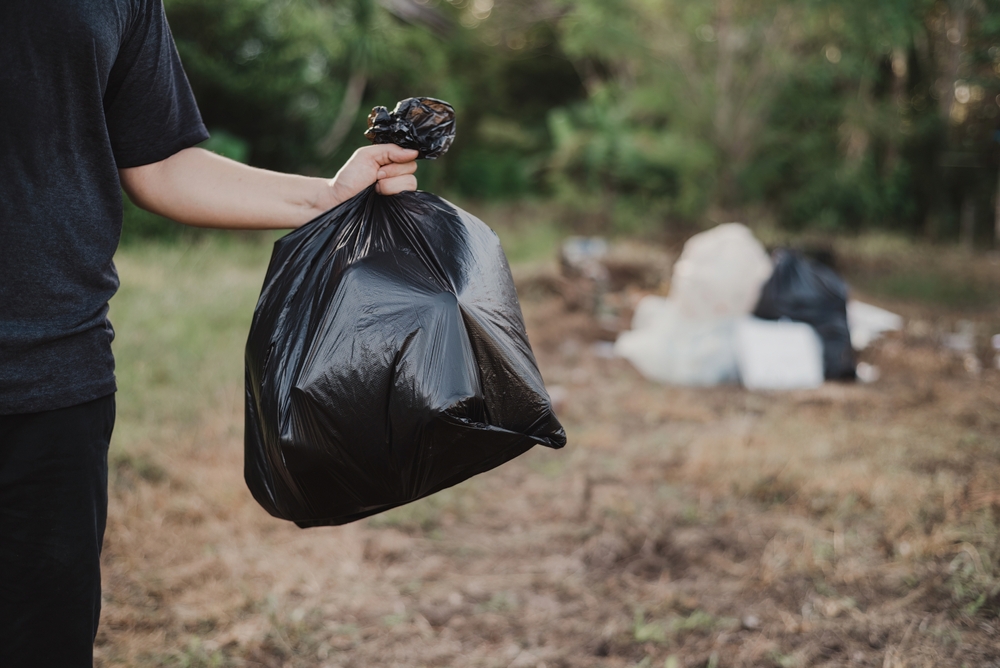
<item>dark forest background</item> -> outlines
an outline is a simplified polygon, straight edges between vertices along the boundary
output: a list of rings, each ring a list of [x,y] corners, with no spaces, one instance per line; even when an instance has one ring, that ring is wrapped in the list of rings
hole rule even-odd
[[[582,228],[606,233],[648,231],[716,219],[766,216],[787,229],[838,233],[887,229],[931,240],[991,248],[1000,233],[997,198],[1000,151],[1000,0],[714,0],[707,2],[663,0],[165,0],[165,4],[183,62],[212,135],[208,148],[261,167],[330,176],[361,143],[370,107],[418,94],[443,98],[457,107],[459,136],[447,157],[420,166],[420,187],[464,200],[551,202]],[[159,223],[130,209],[133,236],[162,234]]]

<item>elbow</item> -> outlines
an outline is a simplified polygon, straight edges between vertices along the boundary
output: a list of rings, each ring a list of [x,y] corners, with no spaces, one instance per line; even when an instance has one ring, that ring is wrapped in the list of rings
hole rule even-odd
[[[156,183],[155,174],[157,163],[147,165],[118,169],[121,186],[132,202],[143,209],[156,213],[161,213],[157,210],[155,194],[150,184]]]

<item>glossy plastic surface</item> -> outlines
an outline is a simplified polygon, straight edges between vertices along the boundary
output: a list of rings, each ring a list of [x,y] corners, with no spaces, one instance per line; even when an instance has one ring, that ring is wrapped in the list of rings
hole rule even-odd
[[[376,144],[394,143],[404,148],[419,150],[421,159],[434,159],[444,154],[452,144],[456,130],[454,109],[449,103],[433,98],[407,98],[397,103],[395,109],[390,112],[385,106],[374,107],[368,119],[369,126],[364,136]]]
[[[855,361],[847,318],[848,285],[836,272],[793,251],[781,249],[774,253],[775,268],[770,278],[764,285],[754,315],[760,318],[774,320],[784,318],[809,324],[816,330],[823,342],[824,375],[828,379],[855,379]]]
[[[418,499],[502,464],[537,444],[559,449],[566,443],[565,432],[555,416],[531,350],[506,258],[495,234],[482,221],[430,193],[412,192],[386,197],[371,188],[276,242],[246,347],[246,392],[245,477],[253,495],[271,514],[307,526],[342,524]]]

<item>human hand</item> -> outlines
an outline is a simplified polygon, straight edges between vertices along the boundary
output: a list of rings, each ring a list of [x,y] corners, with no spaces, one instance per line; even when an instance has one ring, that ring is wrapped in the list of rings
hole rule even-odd
[[[394,144],[378,144],[357,149],[329,183],[330,208],[349,199],[374,183],[379,194],[390,195],[416,189],[417,183],[414,174],[417,168],[416,158],[420,154],[415,150],[401,148]]]

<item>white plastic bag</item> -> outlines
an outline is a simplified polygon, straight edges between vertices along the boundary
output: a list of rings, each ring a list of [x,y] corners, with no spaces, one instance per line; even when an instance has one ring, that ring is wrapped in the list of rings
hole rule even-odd
[[[771,275],[773,269],[771,261],[762,245],[745,225],[738,223],[726,223],[691,237],[686,243],[673,271],[670,294],[686,317],[696,320],[719,318],[734,318],[750,314],[757,304],[761,288]]]
[[[848,324],[852,347],[859,351],[864,349],[885,332],[902,330],[903,324],[903,317],[881,308],[855,300],[849,300],[846,307]]]
[[[633,330],[620,335],[615,345],[615,354],[629,360],[646,378],[663,383],[694,386],[709,386],[738,380],[734,340],[735,320],[730,318],[691,319],[683,314],[675,300],[647,295],[638,305],[633,321]]]
[[[729,222],[697,235],[688,240],[674,268],[669,298],[649,296],[639,302],[633,320],[632,331],[623,333],[615,344],[615,353],[627,359],[646,377],[659,382],[682,385],[707,386],[738,381],[736,338],[736,322],[751,313],[758,302],[761,287],[771,275],[773,265],[763,247],[746,226]]]

